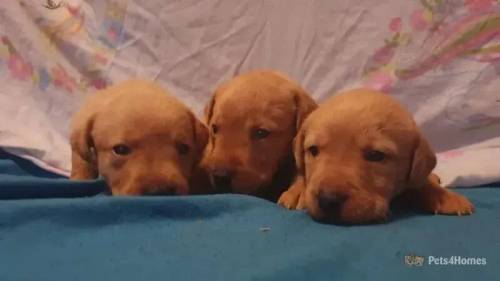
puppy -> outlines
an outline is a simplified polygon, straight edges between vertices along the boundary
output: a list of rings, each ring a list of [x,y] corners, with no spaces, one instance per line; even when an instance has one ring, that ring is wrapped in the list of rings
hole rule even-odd
[[[213,97],[206,109],[206,121],[209,128],[209,140],[202,163],[209,176],[211,182],[217,192],[229,192],[253,195],[275,201],[290,183],[294,172],[294,165],[292,149],[293,139],[305,117],[318,106],[301,86],[276,71],[263,70],[251,72],[238,76],[217,88]]]
[[[71,179],[78,180],[92,179],[102,176],[106,181],[113,195],[142,195],[187,194],[189,190],[189,180],[201,156],[208,139],[208,129],[180,102],[154,83],[140,80],[130,80],[97,92],[90,96],[79,111],[75,115],[72,122],[70,139],[72,151],[72,164]]]
[[[429,144],[419,131],[410,113],[388,95],[370,90],[358,89],[334,96],[322,105],[307,118],[295,140],[295,155],[299,172],[295,181],[288,191],[280,197],[279,204],[291,209],[306,209],[313,218],[320,221],[339,223],[368,223],[386,219],[389,214],[389,204],[398,195],[405,197],[412,206],[426,212],[453,215],[465,215],[473,213],[473,206],[465,197],[440,186],[439,178],[431,173],[436,164],[436,157]]]

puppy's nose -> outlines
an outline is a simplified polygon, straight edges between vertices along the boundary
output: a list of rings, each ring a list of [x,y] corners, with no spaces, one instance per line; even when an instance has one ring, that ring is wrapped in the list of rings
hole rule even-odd
[[[214,169],[212,172],[213,181],[214,181],[215,188],[222,192],[230,192],[231,186],[232,176],[232,172],[226,169]]]
[[[317,198],[319,207],[325,212],[332,213],[334,213],[339,212],[342,206],[348,198],[348,195],[343,193],[339,193],[331,194],[320,193]]]

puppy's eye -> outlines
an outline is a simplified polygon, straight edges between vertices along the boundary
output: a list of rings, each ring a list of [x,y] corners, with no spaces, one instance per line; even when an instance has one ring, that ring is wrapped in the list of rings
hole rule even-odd
[[[308,150],[310,154],[314,157],[318,155],[319,153],[319,148],[315,145],[313,145],[309,147]]]
[[[112,148],[115,155],[123,156],[127,155],[131,153],[131,148],[123,144],[120,144],[113,146],[113,148]]]
[[[271,132],[265,129],[259,128],[252,132],[252,137],[255,139],[263,139],[270,135],[270,133]]]
[[[211,126],[212,132],[213,134],[217,134],[218,130],[218,126],[214,124]]]
[[[183,143],[178,143],[176,146],[177,150],[179,154],[184,155],[188,154],[190,150],[190,148],[187,144]]]
[[[364,153],[364,157],[367,161],[374,162],[380,162],[386,159],[386,154],[380,151],[376,150],[366,150]]]

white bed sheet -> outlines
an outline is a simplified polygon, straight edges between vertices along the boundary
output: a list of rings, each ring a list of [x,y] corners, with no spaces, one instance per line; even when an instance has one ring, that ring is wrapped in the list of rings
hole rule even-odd
[[[386,0],[334,0],[314,1],[292,0],[219,0],[215,1],[187,0],[178,1],[100,0],[0,1],[0,145],[9,151],[30,159],[44,168],[67,175],[70,169],[70,152],[68,142],[68,126],[71,117],[85,96],[99,88],[132,77],[157,80],[199,114],[218,83],[244,71],[260,68],[271,68],[280,70],[299,82],[320,102],[339,90],[362,86],[383,90],[401,100],[411,111],[438,153],[438,171],[446,184],[454,186],[475,185],[500,180],[500,98],[499,65],[500,2],[491,0],[436,0],[414,1]]]

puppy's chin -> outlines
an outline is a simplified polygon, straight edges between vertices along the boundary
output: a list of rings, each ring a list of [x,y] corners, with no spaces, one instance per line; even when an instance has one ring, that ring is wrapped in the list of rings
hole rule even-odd
[[[256,178],[254,178],[250,180],[243,180],[245,179],[240,180],[238,179],[234,181],[231,185],[230,192],[242,194],[246,194],[250,195],[259,196],[262,191],[268,186],[270,185],[270,180],[260,180]]]
[[[387,221],[390,213],[389,209],[389,205],[387,200],[377,195],[353,194],[340,206],[335,211],[323,210],[319,205],[317,195],[312,192],[306,192],[305,199],[305,204],[308,214],[315,220],[322,223],[345,225],[352,225],[367,224],[382,223]]]
[[[119,181],[120,184],[116,184],[116,180],[114,186],[111,182],[107,181],[107,182],[110,187],[111,194],[114,196],[164,196],[183,195],[187,195],[189,192],[189,188],[187,183],[183,181],[172,182],[172,183],[144,185],[144,181]]]
[[[174,189],[152,188],[143,188],[139,187],[123,188],[111,187],[111,194],[114,196],[165,196],[184,195],[188,195],[188,187],[179,187]]]
[[[249,170],[237,170],[234,177],[232,179],[230,185],[222,187],[216,186],[213,178],[211,175],[211,182],[216,192],[245,194],[250,195],[259,196],[261,192],[271,185],[272,181],[272,175],[262,174]]]

